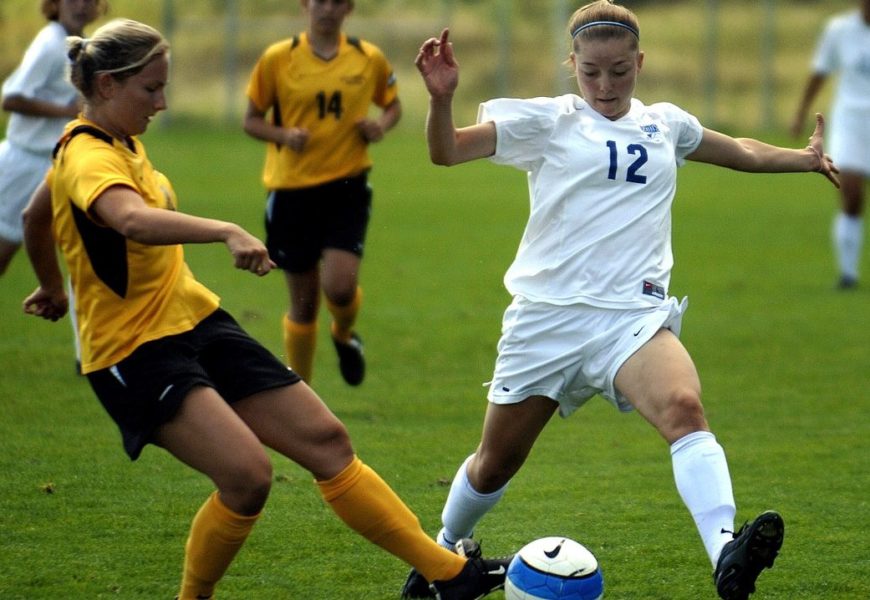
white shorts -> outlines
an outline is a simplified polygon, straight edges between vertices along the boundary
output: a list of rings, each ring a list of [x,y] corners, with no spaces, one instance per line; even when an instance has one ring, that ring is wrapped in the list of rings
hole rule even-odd
[[[682,316],[689,304],[685,298],[680,302],[671,297],[658,307],[635,309],[607,309],[583,305],[563,306],[532,302],[516,296],[505,312],[493,379],[489,384],[488,400],[496,404],[518,403],[535,394],[558,401],[560,416],[567,417],[594,395],[599,394],[623,411],[630,411],[633,407],[614,387],[615,376],[625,361],[664,327],[679,335]]]
[[[836,166],[841,170],[852,171],[862,173],[865,177],[870,177],[870,113],[866,110],[841,110],[836,111],[832,114],[827,143],[825,150],[833,159]]]
[[[0,143],[0,238],[13,243],[21,243],[23,235],[22,226],[22,213],[34,191],[44,179],[47,171],[51,165],[50,155],[37,154],[21,149],[5,140]]]

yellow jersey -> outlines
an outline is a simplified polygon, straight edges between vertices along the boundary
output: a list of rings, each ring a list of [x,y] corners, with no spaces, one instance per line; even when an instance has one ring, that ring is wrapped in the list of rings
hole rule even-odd
[[[95,199],[112,186],[126,186],[138,192],[149,207],[176,211],[176,198],[168,179],[153,168],[140,141],[134,137],[124,144],[91,122],[79,117],[68,124],[56,148],[53,165],[47,177],[51,189],[54,236],[62,252],[72,281],[81,347],[82,372],[87,373],[110,367],[128,356],[143,343],[190,330],[219,307],[219,297],[195,280],[185,261],[182,245],[145,245],[126,238],[100,222],[90,210]]]
[[[303,150],[296,152],[284,146],[268,143],[263,178],[266,189],[290,189],[315,186],[330,181],[356,175],[372,167],[367,144],[356,128],[356,123],[367,116],[372,104],[384,109],[398,98],[398,90],[393,69],[380,49],[365,41],[342,34],[336,56],[327,61],[317,56],[310,45],[306,33],[269,46],[256,63],[247,86],[247,96],[257,108],[266,114],[270,110],[273,123],[278,126],[306,128],[311,134]]]

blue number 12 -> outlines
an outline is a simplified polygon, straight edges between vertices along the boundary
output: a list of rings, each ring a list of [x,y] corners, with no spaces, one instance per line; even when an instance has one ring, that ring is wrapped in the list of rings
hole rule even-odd
[[[626,181],[634,183],[638,183],[642,184],[646,183],[646,176],[638,174],[639,169],[648,161],[648,156],[645,147],[639,144],[629,144],[627,148],[628,153],[637,157],[627,169]],[[607,145],[609,149],[610,163],[608,174],[608,179],[615,180],[618,166],[616,141],[608,140]]]

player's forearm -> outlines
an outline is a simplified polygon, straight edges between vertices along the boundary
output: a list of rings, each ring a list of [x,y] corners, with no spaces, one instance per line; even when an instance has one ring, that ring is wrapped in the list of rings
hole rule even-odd
[[[283,129],[268,122],[261,118],[246,117],[243,124],[243,130],[250,136],[261,141],[270,142],[278,144],[284,144],[284,138],[286,134]]]
[[[793,172],[809,172],[818,171],[821,166],[819,156],[810,148],[793,149],[778,147],[750,138],[740,138],[736,140],[746,151],[745,155],[737,164],[736,168],[743,171],[752,172],[780,173]]]
[[[63,290],[63,279],[57,256],[54,237],[51,230],[52,218],[50,199],[47,187],[41,186],[34,195],[35,200],[30,203],[22,215],[23,225],[23,239],[26,253],[39,283],[42,288],[50,293],[58,292]]]
[[[807,82],[799,103],[796,115],[796,121],[802,121],[806,118],[811,106],[826,80],[826,76],[821,74],[813,74]]]
[[[452,96],[448,97],[431,97],[426,128],[427,142],[431,161],[435,164],[449,166],[456,163],[456,130],[453,119],[452,102]]]
[[[22,96],[8,96],[3,99],[2,106],[3,110],[10,112],[15,112],[29,116],[37,117],[60,118],[58,117],[73,118],[78,114],[79,108],[75,102],[68,105],[62,105],[42,100],[26,98]]]
[[[225,242],[239,226],[227,222],[161,209],[145,207],[126,213],[122,218],[110,225],[127,238],[142,244],[151,245],[167,245],[191,243],[206,243]]]
[[[392,103],[385,108],[379,120],[381,129],[385,133],[393,128],[400,121],[402,114],[402,109],[400,100],[397,97]]]

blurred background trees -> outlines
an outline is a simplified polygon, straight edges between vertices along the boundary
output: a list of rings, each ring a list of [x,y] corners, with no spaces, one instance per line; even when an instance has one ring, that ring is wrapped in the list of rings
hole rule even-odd
[[[706,125],[742,130],[785,128],[795,108],[816,39],[825,16],[856,6],[853,0],[623,0],[641,18],[641,46],[647,55],[636,95],[646,102],[670,100],[695,113]],[[412,64],[421,41],[449,25],[460,57],[463,78],[457,103],[459,122],[474,120],[478,102],[489,97],[553,95],[577,90],[563,63],[570,48],[565,24],[572,11],[585,2],[559,0],[356,0],[356,10],[347,23],[348,32],[370,40],[384,49],[398,73],[406,114],[402,126],[419,126],[426,109],[426,95]],[[212,119],[237,124],[245,104],[244,89],[250,69],[265,46],[305,28],[299,0],[112,0],[108,18],[123,16],[145,21],[161,29],[173,44],[170,118]],[[42,23],[37,0],[2,0],[0,7],[0,79],[7,76]]]

